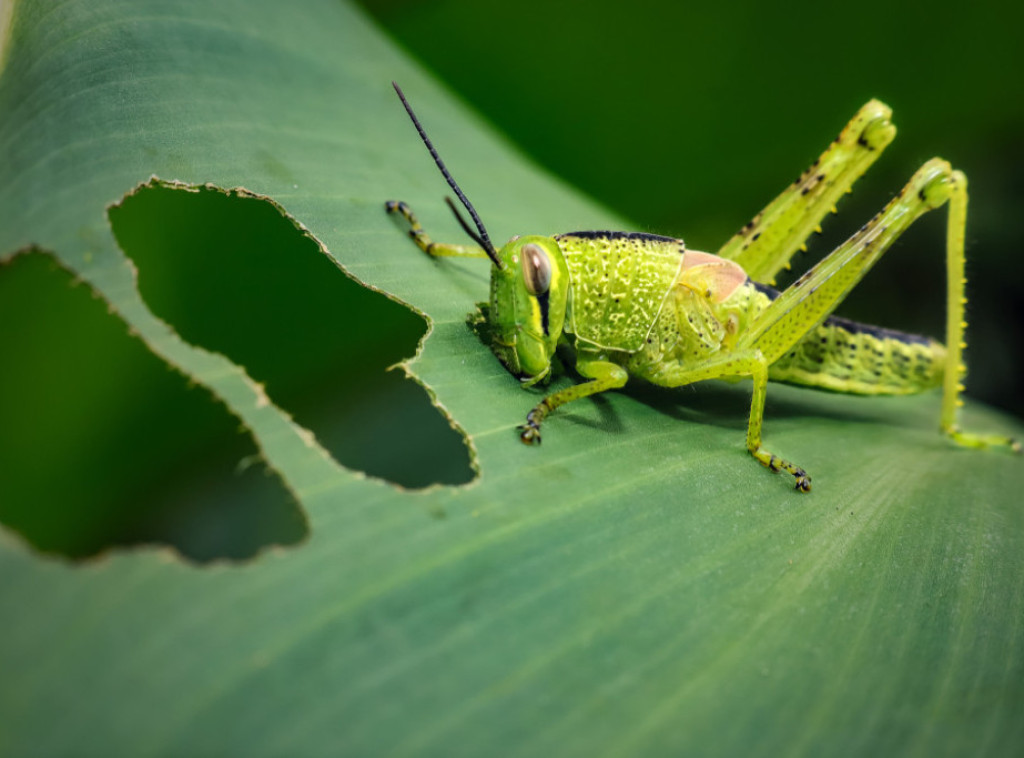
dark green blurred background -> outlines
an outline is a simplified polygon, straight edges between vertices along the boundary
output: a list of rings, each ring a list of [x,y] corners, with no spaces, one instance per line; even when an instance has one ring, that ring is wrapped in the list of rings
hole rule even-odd
[[[542,165],[632,221],[637,230],[682,236],[694,248],[713,251],[812,162],[861,104],[874,96],[892,105],[900,135],[840,208],[805,257],[795,261],[794,276],[868,219],[931,156],[945,157],[968,174],[971,194],[968,236],[969,315],[968,394],[1022,415],[1024,317],[1021,296],[1024,285],[1024,220],[1020,211],[1024,193],[1024,48],[1020,41],[1024,7],[1007,3],[919,3],[866,2],[828,6],[820,3],[554,2],[481,3],[464,0],[362,0],[362,4],[395,38]],[[943,218],[936,213],[906,235],[840,309],[842,315],[942,337],[944,320]]]

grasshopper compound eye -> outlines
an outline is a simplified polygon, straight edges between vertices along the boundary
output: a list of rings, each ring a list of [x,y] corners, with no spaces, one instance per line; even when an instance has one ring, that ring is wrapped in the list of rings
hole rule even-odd
[[[521,262],[525,287],[530,294],[536,296],[547,293],[550,288],[552,279],[552,268],[550,260],[540,246],[531,243],[524,246],[521,251]]]

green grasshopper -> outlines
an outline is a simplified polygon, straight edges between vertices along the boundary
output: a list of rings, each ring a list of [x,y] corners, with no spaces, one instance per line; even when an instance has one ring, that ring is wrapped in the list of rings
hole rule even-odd
[[[956,421],[965,372],[964,351],[966,176],[938,158],[927,161],[880,213],[783,292],[773,290],[774,278],[826,216],[895,136],[890,107],[874,99],[863,106],[816,162],[714,255],[687,249],[682,240],[644,233],[592,231],[546,236],[516,236],[497,251],[476,211],[446,168],[398,85],[392,84],[444,178],[474,221],[474,232],[449,197],[445,201],[476,246],[434,243],[404,202],[387,201],[387,213],[399,213],[409,222],[411,239],[430,256],[488,257],[493,263],[487,317],[493,353],[527,388],[548,377],[557,345],[568,344],[576,355],[576,371],[589,381],[549,394],[529,412],[519,431],[524,444],[541,443],[540,426],[549,413],[569,402],[624,386],[631,375],[668,388],[705,380],[751,378],[754,384],[745,445],[754,458],[772,471],[793,474],[797,491],[810,492],[811,479],[804,469],[764,449],[761,436],[767,381],[772,380],[848,393],[899,395],[943,386],[940,430],[959,445],[975,448],[1006,446],[1019,453],[1022,447],[1011,438],[962,432]],[[849,321],[830,314],[886,250],[919,216],[949,203],[947,234],[947,305],[946,346],[932,339]]]

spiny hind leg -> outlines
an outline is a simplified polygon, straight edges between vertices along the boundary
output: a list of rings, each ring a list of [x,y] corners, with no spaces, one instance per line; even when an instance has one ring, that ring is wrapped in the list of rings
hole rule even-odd
[[[962,403],[959,397],[965,370],[962,360],[965,323],[964,237],[967,199],[965,176],[941,159],[932,159],[922,166],[903,189],[878,215],[777,297],[758,317],[737,341],[737,349],[760,350],[769,365],[779,359],[813,328],[828,316],[899,236],[919,217],[928,211],[949,203],[947,235],[947,342],[943,380],[943,397],[940,421],[941,430],[959,444],[972,447],[1005,446],[1020,449],[1014,441],[997,435],[977,435],[961,431],[956,424],[956,410]]]
[[[465,257],[484,258],[488,257],[484,250],[476,246],[440,243],[433,242],[424,230],[416,217],[405,202],[392,200],[385,203],[385,210],[390,214],[398,213],[409,223],[410,227],[408,234],[422,251],[433,257]]]
[[[671,364],[660,368],[649,377],[653,381],[664,386],[676,387],[710,379],[750,376],[754,380],[746,440],[747,449],[756,460],[773,472],[778,473],[783,471],[792,475],[795,480],[795,487],[798,491],[806,493],[811,490],[811,478],[803,468],[766,450],[762,443],[763,416],[767,387],[769,363],[759,351],[754,350],[733,354],[710,361],[702,366],[686,368]]]
[[[863,106],[820,157],[791,185],[726,243],[718,252],[718,256],[737,261],[754,281],[773,284],[778,270],[789,267],[789,261],[797,249],[806,250],[805,242],[812,232],[821,232],[820,223],[827,213],[836,211],[836,203],[877,158],[895,135],[895,128],[890,121],[891,111],[883,102],[872,100]]]
[[[963,404],[960,394],[965,388],[963,383],[966,373],[966,366],[963,360],[963,351],[966,347],[965,330],[967,326],[965,315],[966,297],[965,255],[964,251],[967,202],[967,180],[962,172],[954,171],[951,175],[947,229],[947,322],[946,326],[947,356],[943,388],[943,401],[940,416],[940,430],[961,446],[979,449],[991,447],[1005,447],[1020,455],[1022,451],[1021,443],[1008,436],[961,431],[957,421],[957,411]]]

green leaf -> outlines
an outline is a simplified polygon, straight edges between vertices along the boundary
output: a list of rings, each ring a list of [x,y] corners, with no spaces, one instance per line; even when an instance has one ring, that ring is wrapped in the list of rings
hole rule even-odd
[[[12,11],[0,81],[0,256],[29,248],[48,250],[113,307],[133,341],[214,394],[239,420],[304,512],[309,536],[243,561],[198,563],[144,544],[80,563],[40,552],[11,529],[0,534],[0,752],[6,754],[699,755],[1013,754],[1024,738],[1020,710],[1024,697],[1024,467],[1017,457],[955,449],[936,435],[938,396],[864,399],[771,386],[766,411],[766,441],[813,473],[815,490],[803,497],[751,460],[743,446],[749,389],[715,384],[671,392],[638,387],[560,411],[547,422],[542,450],[519,445],[514,429],[540,394],[524,392],[466,326],[466,315],[488,290],[485,261],[429,261],[382,210],[385,199],[408,200],[437,239],[462,239],[441,200],[446,189],[389,87],[398,79],[493,236],[629,226],[532,165],[402,55],[346,3],[310,2],[300,12],[275,2],[96,2],[19,2]],[[464,440],[444,455],[454,471],[477,470],[414,492],[393,484],[388,466],[368,476],[317,439],[360,424],[342,415],[338,428],[299,407],[303,388],[340,350],[347,377],[414,353],[419,329],[427,335],[407,366]],[[361,305],[333,316],[340,343],[315,323],[289,271],[313,269],[321,249],[382,302],[326,271],[341,300]],[[245,236],[253,266],[231,245],[243,232],[226,219],[253,195],[271,200],[297,227],[265,244]],[[26,298],[5,316],[4,373],[32,392],[21,358],[51,346],[21,339],[18,319],[41,323],[47,315]],[[271,335],[267,312],[295,315],[290,333],[317,349],[286,359],[294,374],[262,356],[246,325]],[[220,211],[169,213],[176,196],[133,218],[132,201],[207,185],[237,192]],[[224,223],[198,271],[190,241],[160,245],[136,226],[143,217],[164,233]],[[282,311],[258,310],[279,295],[261,278],[253,296],[227,291],[232,270],[241,284],[274,253],[287,293]],[[1021,434],[1019,422],[969,404],[964,425]],[[99,457],[95,465],[114,483],[124,476],[123,461]],[[179,188],[142,189],[108,214],[108,207],[154,176]],[[74,394],[73,368],[39,381]],[[410,306],[425,319],[406,324],[382,292]],[[80,439],[72,417],[53,440]],[[44,438],[29,450],[45,461],[54,447]],[[288,340],[267,338],[266,350],[282,356]],[[79,475],[55,458],[50,476]],[[190,421],[164,420],[178,440]],[[0,268],[0,283],[11,280],[17,256]],[[229,307],[203,290],[216,280]],[[0,501],[12,497],[0,466]],[[53,350],[68,348],[50,327]]]

